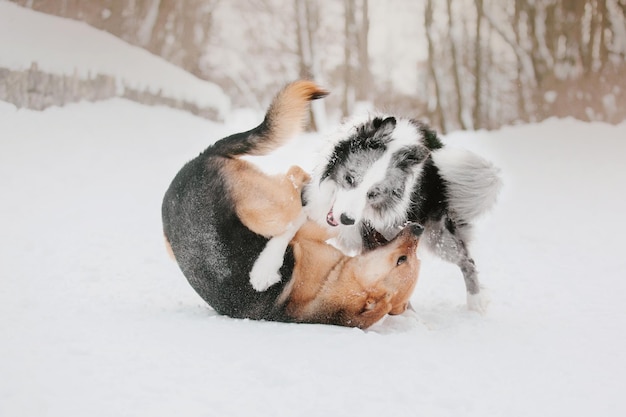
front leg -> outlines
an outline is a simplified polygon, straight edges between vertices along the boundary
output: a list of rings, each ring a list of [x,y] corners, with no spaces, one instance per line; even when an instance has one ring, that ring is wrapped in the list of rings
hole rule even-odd
[[[228,177],[231,193],[237,216],[246,227],[256,233],[268,238],[281,235],[288,232],[289,225],[297,220],[302,211],[301,192],[304,185],[309,179],[308,173],[296,166],[292,166],[286,174],[269,176],[245,161],[236,160],[229,163],[225,168],[231,170]]]
[[[307,219],[303,209],[297,218],[287,226],[285,232],[280,235],[271,238],[255,262],[250,273],[250,282],[254,289],[260,292],[281,281],[281,276],[279,271],[283,263],[285,252],[289,244],[298,231],[305,223]]]
[[[486,312],[489,301],[488,297],[484,293],[479,282],[478,273],[474,260],[472,259],[467,246],[466,239],[470,232],[470,225],[458,225],[447,216],[436,222],[430,222],[427,227],[428,231],[425,235],[427,244],[431,250],[441,258],[458,266],[462,272],[467,292],[467,305],[468,309],[482,313]]]

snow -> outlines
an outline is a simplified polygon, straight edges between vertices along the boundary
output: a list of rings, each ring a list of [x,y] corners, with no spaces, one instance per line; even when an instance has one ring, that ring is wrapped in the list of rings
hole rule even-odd
[[[367,331],[329,326],[259,322],[218,316],[197,296],[164,250],[159,208],[164,191],[181,165],[220,137],[255,126],[262,117],[245,110],[225,113],[225,124],[213,123],[173,109],[144,106],[121,99],[95,103],[79,103],[35,113],[0,101],[0,416],[275,416],[590,416],[621,416],[625,414],[626,356],[624,300],[626,295],[624,239],[626,124],[615,126],[564,119],[505,128],[494,132],[459,132],[446,137],[448,144],[477,151],[500,167],[506,183],[496,208],[478,223],[472,250],[491,302],[485,316],[467,310],[464,284],[459,269],[423,252],[422,273],[412,300],[416,313],[386,318]],[[108,71],[131,83],[140,83],[224,104],[223,94],[208,95],[210,83],[197,83],[140,50],[79,23],[30,12],[0,0],[0,67],[25,68],[35,59],[43,69],[60,73]],[[317,135],[304,135],[271,156],[252,159],[267,171],[279,172],[296,163],[311,171],[324,141]]]
[[[303,325],[237,320],[216,315],[192,290],[174,263],[168,258],[161,238],[160,203],[164,191],[180,166],[217,138],[251,127],[240,114],[231,123],[215,124],[175,110],[143,106],[117,98],[106,102],[75,104],[35,113],[0,102],[0,188],[2,192],[0,254],[0,416],[123,415],[254,416],[376,415],[481,416],[488,415],[549,416],[624,415],[626,404],[622,392],[626,379],[623,301],[626,289],[622,238],[626,228],[619,216],[625,211],[623,154],[626,125],[587,124],[567,119],[486,132],[457,133],[445,139],[452,145],[474,149],[501,167],[507,183],[497,208],[479,223],[473,251],[492,302],[485,316],[466,310],[463,280],[458,269],[424,253],[422,273],[412,300],[416,314],[384,319],[368,331],[320,325]],[[272,170],[298,163],[310,170],[323,140],[313,134],[297,138],[277,156],[255,159],[262,167]]]
[[[106,32],[98,30],[82,22],[53,16],[33,11],[5,1],[0,1],[0,67],[16,70],[24,70],[30,68],[32,63],[36,62],[40,70],[61,75],[78,75],[84,78],[98,74],[110,75],[116,78],[121,91],[127,86],[134,89],[147,90],[155,94],[160,92],[165,96],[194,103],[201,107],[207,107],[215,109],[220,117],[225,116],[230,107],[230,100],[216,84],[201,80],[193,75],[138,47],[133,46]]]

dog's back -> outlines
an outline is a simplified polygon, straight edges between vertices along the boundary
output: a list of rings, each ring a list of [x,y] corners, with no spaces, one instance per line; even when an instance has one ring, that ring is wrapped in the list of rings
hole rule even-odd
[[[283,283],[274,286],[263,292],[256,292],[249,283],[249,274],[256,259],[267,243],[268,239],[252,231],[242,223],[236,212],[236,202],[231,191],[229,176],[233,171],[229,167],[237,157],[245,155],[263,155],[278,147],[301,130],[310,100],[322,97],[327,94],[312,82],[301,81],[291,84],[278,94],[272,103],[263,122],[258,126],[246,132],[234,134],[215,143],[181,169],[172,182],[164,197],[162,207],[162,217],[165,236],[182,271],[195,291],[218,312],[235,317],[244,317],[260,319],[274,319],[282,313],[269,308],[282,291]],[[286,255],[285,268],[293,267],[293,260],[289,250]]]

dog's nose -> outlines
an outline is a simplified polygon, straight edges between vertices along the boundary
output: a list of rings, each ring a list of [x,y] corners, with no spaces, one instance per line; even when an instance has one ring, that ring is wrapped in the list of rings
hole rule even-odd
[[[340,220],[343,225],[353,225],[355,222],[355,220],[344,213],[342,213],[340,217]]]
[[[417,223],[413,222],[410,222],[405,225],[405,229],[406,233],[410,233],[416,237],[420,237],[424,230],[423,226]]]
[[[419,237],[423,233],[424,229],[420,224],[414,223],[411,226],[411,231],[415,236]]]

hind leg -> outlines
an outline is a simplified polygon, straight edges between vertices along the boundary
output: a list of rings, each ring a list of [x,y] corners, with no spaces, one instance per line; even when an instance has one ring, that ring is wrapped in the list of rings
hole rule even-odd
[[[301,192],[304,185],[309,179],[308,174],[298,166],[292,166],[286,174],[271,176],[267,175],[251,164],[246,161],[236,160],[230,160],[223,168],[228,174],[227,179],[237,215],[245,226],[256,233],[269,238],[287,233],[291,233],[290,228],[291,224],[299,219],[302,211]]]
[[[273,237],[269,240],[265,247],[256,260],[250,273],[250,282],[254,289],[260,292],[279,282],[282,278],[279,271],[283,263],[285,252],[289,244],[300,228],[306,221],[306,215],[303,210],[298,217],[287,226],[285,231],[281,234]]]
[[[477,271],[474,260],[470,256],[467,246],[467,238],[469,235],[470,229],[469,225],[456,223],[445,215],[442,219],[435,221],[428,221],[425,227],[427,232],[424,234],[427,246],[440,257],[445,260],[455,264],[461,269],[464,279],[467,292],[467,301],[468,309],[484,313],[486,309],[488,302],[485,296],[481,292]]]

